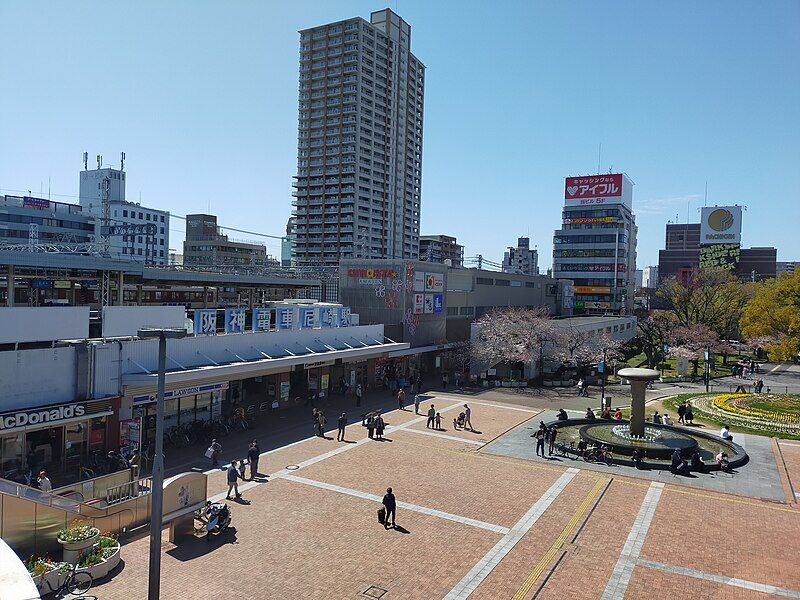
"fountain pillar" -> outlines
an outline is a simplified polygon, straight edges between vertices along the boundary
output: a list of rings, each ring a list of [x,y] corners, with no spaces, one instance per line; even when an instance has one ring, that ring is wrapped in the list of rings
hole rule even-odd
[[[630,432],[633,436],[644,437],[645,415],[645,395],[646,387],[649,382],[659,378],[659,372],[651,369],[633,368],[624,368],[617,372],[618,377],[626,379],[630,381],[632,398],[631,403]]]

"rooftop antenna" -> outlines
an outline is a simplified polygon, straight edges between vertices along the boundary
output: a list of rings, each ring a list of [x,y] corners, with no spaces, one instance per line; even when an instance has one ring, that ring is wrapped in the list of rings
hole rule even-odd
[[[88,152],[84,151],[83,154],[83,156],[84,170],[88,170]]]
[[[102,160],[102,156],[98,154],[96,157],[97,163],[97,168],[98,170],[101,169]]]
[[[601,170],[601,159],[602,143],[600,143],[598,149],[598,162],[597,173],[600,174]]]
[[[121,152],[121,157],[120,170],[123,171],[124,169],[125,153],[126,152]]]
[[[706,179],[705,185],[704,202],[704,208],[707,204],[708,187],[708,183]]]

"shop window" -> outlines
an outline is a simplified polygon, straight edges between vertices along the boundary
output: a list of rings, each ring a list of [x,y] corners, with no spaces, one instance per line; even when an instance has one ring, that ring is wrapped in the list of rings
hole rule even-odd
[[[89,425],[88,440],[88,447],[89,453],[96,451],[101,451],[105,450],[106,435],[107,417],[99,417],[91,420]]]
[[[201,394],[196,397],[196,421],[207,421],[211,420],[211,394]]]
[[[164,429],[165,431],[172,427],[178,425],[178,399],[174,398],[166,398],[164,401]]]
[[[77,470],[81,462],[82,457],[86,454],[86,449],[88,434],[88,430],[87,423],[77,423],[65,426],[65,437],[64,441],[65,459],[65,467],[67,471],[73,471]]]
[[[11,435],[0,438],[0,449],[2,461],[0,467],[4,473],[8,474],[10,472],[24,469],[22,461],[24,444],[24,434],[18,434],[16,435]]]
[[[183,425],[194,422],[195,418],[195,396],[187,396],[179,399],[179,424]]]

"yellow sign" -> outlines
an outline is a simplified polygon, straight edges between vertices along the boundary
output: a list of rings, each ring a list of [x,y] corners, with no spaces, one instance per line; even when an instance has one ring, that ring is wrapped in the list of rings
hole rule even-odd
[[[579,294],[611,294],[611,288],[604,286],[575,286],[575,292]]]

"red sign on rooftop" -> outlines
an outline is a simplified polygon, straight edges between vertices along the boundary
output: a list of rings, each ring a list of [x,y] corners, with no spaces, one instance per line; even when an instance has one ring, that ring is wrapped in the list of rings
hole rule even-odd
[[[622,174],[608,174],[606,175],[599,175],[572,177],[566,178],[565,183],[565,199],[601,198],[622,196]]]

